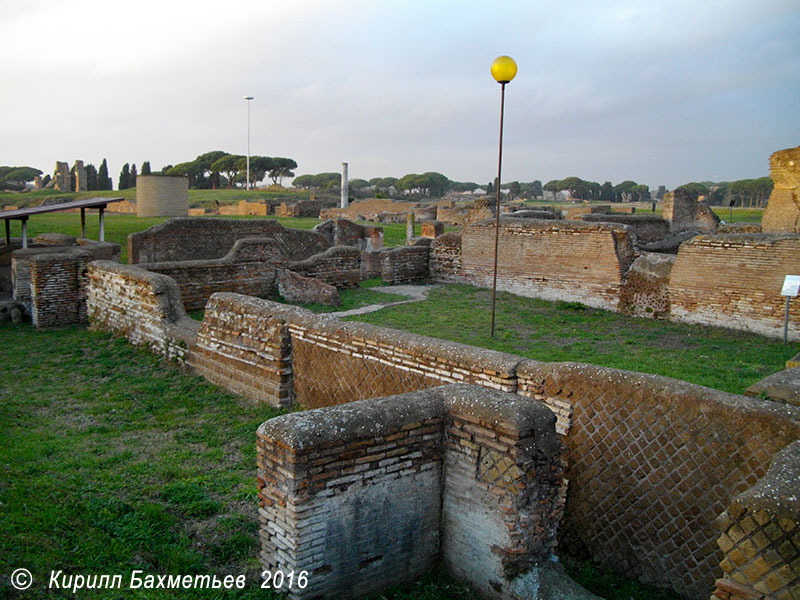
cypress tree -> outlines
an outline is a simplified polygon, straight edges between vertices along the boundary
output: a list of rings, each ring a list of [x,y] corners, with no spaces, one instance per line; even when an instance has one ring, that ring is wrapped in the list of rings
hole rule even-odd
[[[128,183],[129,183],[129,188],[135,188],[136,186],[137,170],[135,163],[134,163],[131,168],[130,175]]]
[[[144,161],[142,165],[141,175],[150,175],[151,173],[151,169],[150,162],[148,161]]]
[[[106,159],[104,158],[98,171],[97,190],[112,190],[112,184],[111,180],[108,175],[108,168]]]
[[[121,190],[129,188],[130,168],[129,163],[125,163],[122,168],[119,178],[118,183],[118,189]]]

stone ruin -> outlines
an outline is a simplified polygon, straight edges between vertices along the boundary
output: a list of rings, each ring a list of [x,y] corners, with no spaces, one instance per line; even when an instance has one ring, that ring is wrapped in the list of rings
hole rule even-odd
[[[663,218],[670,222],[671,230],[676,232],[690,230],[706,233],[715,233],[721,220],[705,202],[698,201],[698,196],[687,191],[683,188],[678,188],[672,192],[668,192],[664,195],[662,212]]]
[[[776,151],[770,158],[770,173],[774,186],[762,218],[762,231],[773,233],[800,233],[800,147]]]
[[[56,190],[64,192],[69,192],[73,191],[71,187],[71,180],[69,167],[67,163],[58,161],[57,160],[56,165],[54,181],[55,181],[54,185]]]

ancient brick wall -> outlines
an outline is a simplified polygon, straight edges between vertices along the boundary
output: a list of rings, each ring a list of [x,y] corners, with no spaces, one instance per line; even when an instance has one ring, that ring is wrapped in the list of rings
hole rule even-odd
[[[328,220],[314,227],[313,231],[322,235],[331,246],[352,246],[364,251],[380,250],[383,246],[383,228],[360,225],[345,219],[337,218]]]
[[[458,385],[278,417],[262,424],[258,431],[258,474],[263,568],[308,573],[308,588],[292,590],[291,598],[351,598],[377,593],[389,585],[411,582],[433,565],[440,553],[451,572],[479,588],[489,598],[515,598],[514,590],[537,578],[536,566],[550,558],[560,513],[560,444],[553,430],[552,415],[539,405],[514,401],[514,397],[470,386]]]
[[[361,252],[356,248],[348,246],[335,246],[323,252],[312,256],[302,261],[292,262],[286,267],[302,276],[315,278],[338,288],[349,288],[358,287],[361,280]]]
[[[634,251],[629,230],[623,225],[601,223],[593,224],[574,221],[566,222],[502,217],[499,243],[497,289],[524,296],[555,300],[579,301],[590,306],[615,310],[618,306],[620,290],[623,278],[634,258]],[[465,226],[461,240],[461,269],[458,274],[467,282],[482,287],[491,287],[493,266],[494,223],[483,222]]]
[[[22,242],[21,238],[11,238],[10,245],[0,244],[0,298],[13,298],[12,268],[12,252],[22,248]]]
[[[726,393],[666,378],[572,363],[536,363],[532,361],[517,367],[519,394],[539,399],[559,413],[558,429],[564,434],[569,486],[566,514],[561,533],[561,545],[574,551],[589,551],[601,564],[653,584],[671,588],[690,598],[707,598],[712,591],[722,555],[716,545],[715,519],[728,505],[731,498],[756,483],[766,472],[773,455],[800,436],[800,409]]]
[[[450,232],[437,237],[431,244],[429,258],[429,273],[432,280],[438,282],[461,282],[466,281],[461,274],[462,262],[462,232]]]
[[[188,197],[188,177],[181,177],[154,175],[139,175],[136,179],[136,213],[138,217],[168,216],[177,217],[184,217],[188,215],[189,204]]]
[[[404,214],[410,212],[419,207],[419,203],[403,202],[395,201],[391,199],[368,198],[370,199],[357,200],[349,204],[348,208],[343,208],[323,209],[319,215],[321,219],[334,219],[343,218],[347,219],[376,221],[380,213],[391,213]]]
[[[291,356],[286,355],[281,360],[290,361],[294,400],[304,406],[315,407],[341,404],[355,400],[421,389],[445,383],[466,382],[511,392],[516,390],[515,366],[522,359],[513,356],[357,322],[349,323],[327,315],[317,315],[303,309],[237,294],[219,293],[212,296],[206,311],[212,311],[214,321],[204,325],[203,331],[206,347],[215,348],[217,328],[223,340],[227,330],[236,331],[241,338],[261,339],[257,324],[272,318],[287,327],[292,340]],[[238,367],[233,363],[225,377],[233,383],[245,377],[256,375],[249,366]],[[245,343],[239,350],[246,353],[252,363],[257,363],[260,349],[258,342],[253,342],[251,350]],[[259,398],[276,405],[283,403],[284,396],[270,398],[261,394]],[[247,315],[254,315],[253,330],[245,326],[249,321]],[[230,387],[217,378],[216,383]],[[221,353],[224,359],[230,353]]]
[[[283,202],[275,208],[275,215],[282,217],[320,217],[321,203],[315,200],[304,200],[290,203]]]
[[[175,262],[140,263],[140,267],[149,271],[166,275],[174,279],[180,290],[185,310],[201,310],[214,292],[229,291],[259,297],[269,297],[273,291],[277,268],[284,266],[287,261],[282,256],[282,246],[275,238],[246,238],[235,241],[234,246],[226,256],[220,259],[179,261]]]
[[[716,524],[721,533],[717,543],[725,555],[720,564],[724,575],[717,583],[712,600],[751,600],[755,598],[774,598],[780,600],[795,600],[800,592],[800,498],[797,493],[800,488],[800,440],[786,447],[775,456],[766,475],[753,486],[736,497],[717,520]]]
[[[365,280],[380,277],[381,273],[382,250],[376,250],[366,251],[367,250],[361,252],[361,281]]]
[[[31,256],[29,260],[30,292],[31,303],[30,308],[31,320],[36,327],[41,329],[86,322],[86,264],[93,259],[89,251],[63,248],[59,253],[42,253]]]
[[[434,239],[440,235],[444,234],[444,223],[434,220],[429,220],[422,223],[421,230],[421,237],[429,238]]]
[[[291,353],[291,343],[286,322],[267,309],[274,303],[265,304],[256,298],[230,294],[214,294],[206,307],[203,321],[187,361],[188,365],[211,382],[253,399],[266,402],[277,407],[290,407],[293,403]]]
[[[122,265],[109,261],[96,261],[88,264],[87,315],[91,328],[124,336],[133,344],[147,346],[154,352],[182,362],[188,349],[193,343],[200,324],[186,316],[180,296],[180,291],[173,279],[161,274],[148,272],[136,266]]]
[[[596,222],[617,223],[629,226],[636,235],[638,242],[643,244],[653,242],[665,238],[670,233],[670,224],[667,220],[655,215],[616,214],[612,213],[606,214],[581,214],[576,217],[583,222]]]
[[[670,277],[669,288],[671,319],[748,330],[774,337],[783,337],[785,298],[780,295],[785,274],[800,274],[800,234],[728,234],[699,236],[681,245]],[[800,302],[794,301],[790,305],[789,339],[800,340]]]
[[[130,263],[161,262],[221,258],[229,252],[237,240],[244,238],[261,237],[273,237],[284,242],[284,253],[290,260],[301,260],[313,254],[324,251],[331,245],[321,236],[308,231],[289,229],[272,219],[254,220],[238,220],[214,218],[194,218],[187,217],[171,219],[141,232],[128,235],[128,255]]]
[[[384,250],[381,259],[381,275],[383,282],[393,285],[407,283],[418,282],[429,278],[429,268],[428,263],[429,247],[422,245],[393,248]]]

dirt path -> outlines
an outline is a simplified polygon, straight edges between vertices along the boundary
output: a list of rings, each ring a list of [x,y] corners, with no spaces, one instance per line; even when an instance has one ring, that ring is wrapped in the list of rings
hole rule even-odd
[[[437,285],[399,285],[395,286],[375,288],[378,291],[405,296],[409,299],[398,301],[374,304],[348,310],[328,313],[339,317],[352,316],[374,312],[383,308],[412,302],[416,302],[424,300],[430,291],[440,286]]]

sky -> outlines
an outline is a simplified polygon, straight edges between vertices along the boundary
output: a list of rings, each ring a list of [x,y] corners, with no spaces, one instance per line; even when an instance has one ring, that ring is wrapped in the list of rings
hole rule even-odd
[[[52,174],[56,160],[99,164],[105,157],[115,182],[123,164],[149,161],[154,170],[215,150],[247,154],[249,96],[250,154],[293,157],[299,165],[295,175],[336,171],[347,161],[351,180],[437,171],[456,181],[489,182],[496,177],[501,89],[488,70],[497,55],[510,55],[518,64],[518,75],[506,86],[502,181],[545,181],[573,176],[600,182],[629,180],[670,189],[690,181],[727,181],[768,175],[770,153],[800,144],[800,7],[798,0],[503,1],[387,0],[235,0],[219,1],[0,0],[0,165],[32,166]]]

